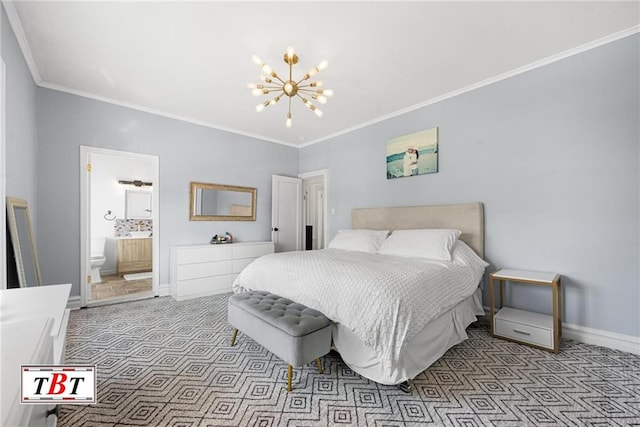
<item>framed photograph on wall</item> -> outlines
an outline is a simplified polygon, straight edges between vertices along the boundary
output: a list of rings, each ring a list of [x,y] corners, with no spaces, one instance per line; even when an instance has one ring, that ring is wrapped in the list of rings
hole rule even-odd
[[[386,156],[387,162],[387,178],[390,179],[438,172],[438,127],[414,133],[393,138],[387,142]]]

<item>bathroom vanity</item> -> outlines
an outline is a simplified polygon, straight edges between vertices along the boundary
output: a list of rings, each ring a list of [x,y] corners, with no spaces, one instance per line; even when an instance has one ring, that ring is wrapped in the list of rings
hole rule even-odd
[[[117,275],[129,273],[152,271],[152,237],[140,238],[136,238],[122,237],[117,239]]]

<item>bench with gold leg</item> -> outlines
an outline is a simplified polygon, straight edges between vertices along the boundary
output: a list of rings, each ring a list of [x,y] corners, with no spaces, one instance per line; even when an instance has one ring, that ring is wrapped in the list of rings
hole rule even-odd
[[[271,293],[259,291],[252,291],[231,296],[228,305],[228,321],[235,328],[232,337],[231,346],[235,345],[238,329],[271,352],[288,363],[287,376],[287,390],[292,391],[292,369],[310,363],[315,359],[319,373],[323,372],[320,358],[329,352],[331,343],[331,321],[318,311]]]

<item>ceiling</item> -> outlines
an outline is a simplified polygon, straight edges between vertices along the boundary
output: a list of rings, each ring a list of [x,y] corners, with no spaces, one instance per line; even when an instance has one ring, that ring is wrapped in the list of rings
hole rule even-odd
[[[93,2],[19,1],[4,4],[37,85],[48,87],[288,145],[302,146],[334,136],[476,87],[638,31],[639,2],[410,2],[388,1],[209,2]],[[292,105],[293,127],[285,127],[287,102],[281,102],[257,114],[254,107],[268,98],[254,98],[246,84],[259,81],[260,69],[250,58],[255,53],[280,74],[286,74],[287,66],[282,59],[287,46],[293,46],[300,58],[293,75],[298,78],[325,58],[330,66],[316,77],[336,93],[322,109],[325,116],[318,118],[295,98]]]

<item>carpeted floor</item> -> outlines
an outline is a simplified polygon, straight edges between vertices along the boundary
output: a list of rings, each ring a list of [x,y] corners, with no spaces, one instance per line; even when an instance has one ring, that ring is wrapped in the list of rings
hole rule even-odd
[[[559,355],[489,337],[487,324],[474,324],[468,330],[470,339],[452,349],[440,360],[415,379],[413,394],[407,395],[395,387],[376,384],[352,372],[334,352],[324,358],[325,372],[319,375],[314,364],[294,371],[294,392],[286,393],[286,365],[247,337],[239,333],[237,346],[229,347],[231,329],[226,322],[226,295],[177,302],[167,297],[73,311],[70,320],[66,353],[67,364],[96,364],[98,377],[97,404],[88,406],[62,405],[58,426],[327,426],[331,425],[390,426],[615,426],[640,425],[640,356],[564,340]]]

